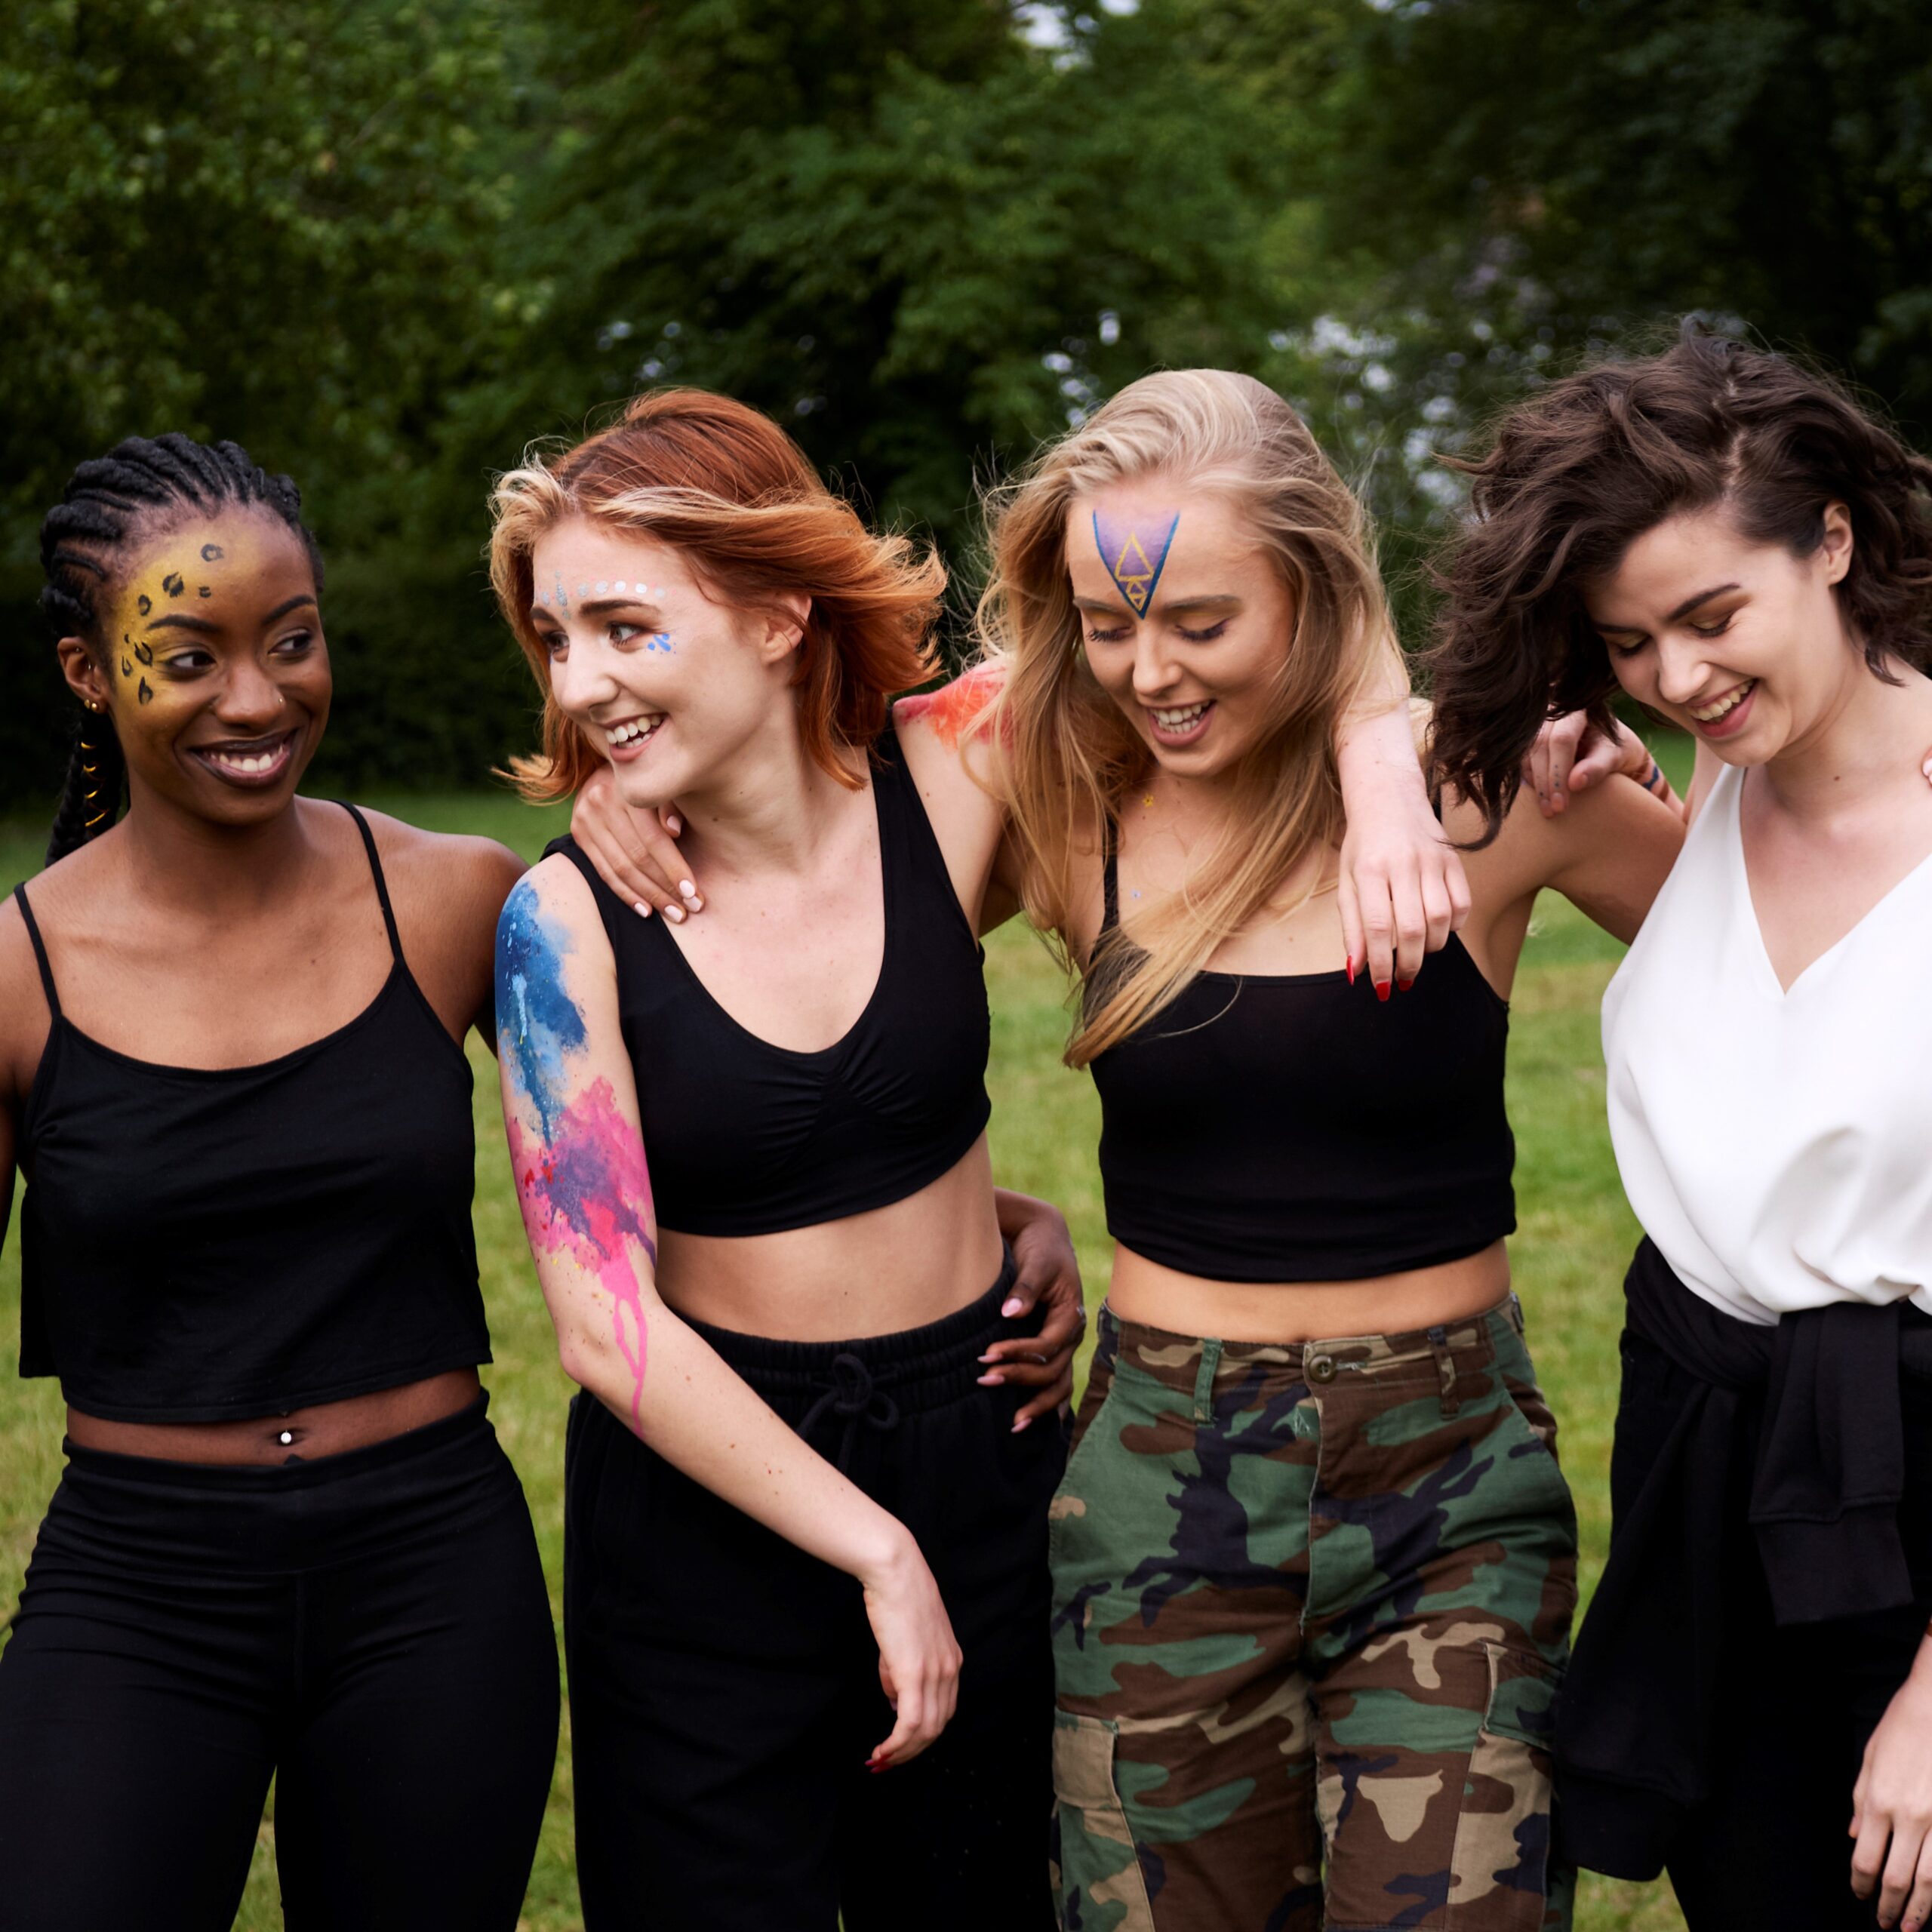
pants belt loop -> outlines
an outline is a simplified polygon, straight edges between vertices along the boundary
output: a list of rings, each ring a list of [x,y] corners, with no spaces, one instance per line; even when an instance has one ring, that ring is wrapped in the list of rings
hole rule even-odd
[[[1446,1326],[1437,1325],[1427,1331],[1427,1336],[1437,1368],[1440,1385],[1442,1414],[1445,1420],[1453,1418],[1459,1414],[1460,1403],[1457,1392],[1457,1368],[1449,1345]]]
[[[1213,1418],[1213,1386],[1222,1358],[1223,1343],[1218,1339],[1208,1338],[1202,1340],[1201,1359],[1197,1371],[1193,1404],[1193,1419],[1197,1424],[1205,1424]]]

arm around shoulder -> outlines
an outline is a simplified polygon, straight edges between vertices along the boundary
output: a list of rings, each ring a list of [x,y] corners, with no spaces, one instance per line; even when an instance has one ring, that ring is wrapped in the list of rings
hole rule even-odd
[[[1661,798],[1630,777],[1617,775],[1576,798],[1560,818],[1546,820],[1531,807],[1524,822],[1533,820],[1549,851],[1549,884],[1611,935],[1627,943],[1635,937],[1682,848],[1687,826],[1674,801]]]

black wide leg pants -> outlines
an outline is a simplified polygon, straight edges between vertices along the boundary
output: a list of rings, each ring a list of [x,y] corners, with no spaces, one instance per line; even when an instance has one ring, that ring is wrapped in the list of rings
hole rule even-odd
[[[1010,1273],[980,1301],[930,1327],[833,1345],[775,1342],[695,1326],[800,1434],[912,1530],[936,1576],[964,1656],[957,1715],[935,1746],[903,1767],[869,1775],[864,1760],[893,1727],[858,1584],[729,1506],[662,1460],[589,1397],[574,1401],[567,1454],[566,1609],[580,1881],[587,1932],[833,1932],[842,1918],[846,1932],[1047,1932],[1054,1922],[1049,1869],[1053,1705],[1046,1512],[1063,1466],[1063,1431],[1052,1417],[1011,1432],[1022,1391],[977,1386],[980,1352],[1020,1327],[998,1315]]]
[[[518,1918],[556,1750],[558,1697],[555,1640],[534,1532],[519,1483],[478,1403],[461,1414],[367,1449],[281,1467],[205,1467],[109,1454],[73,1446],[38,1540],[0,1669],[0,1927],[60,1932],[229,1932],[243,1890],[272,1773],[276,1777],[276,1859],[289,1932],[418,1932],[434,1926],[510,1932]]]

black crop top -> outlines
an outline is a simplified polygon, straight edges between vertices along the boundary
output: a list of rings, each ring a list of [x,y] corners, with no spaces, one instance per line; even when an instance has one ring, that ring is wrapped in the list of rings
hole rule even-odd
[[[1406,992],[1380,1002],[1365,977],[1351,987],[1343,971],[1290,976],[1202,972],[1139,1029],[1091,1063],[1103,1113],[1100,1157],[1109,1232],[1134,1253],[1194,1276],[1236,1281],[1346,1281],[1446,1263],[1477,1252],[1514,1230],[1513,1142],[1503,1103],[1508,1009],[1454,936]],[[1117,863],[1106,860],[1103,932],[1118,928]]]
[[[230,1069],[181,1069],[135,1060],[95,1041],[66,1018],[24,885],[17,893],[53,1020],[22,1118],[22,1375],[57,1375],[69,1404],[106,1420],[189,1423],[267,1416],[393,1386],[491,1359],[470,1218],[475,1171],[471,1075],[467,1061],[408,972],[370,829],[351,806],[368,852],[393,954],[391,972],[371,1004],[340,1029],[266,1063]]]
[[[979,1139],[991,1112],[984,1082],[990,1030],[980,950],[958,900],[916,788],[889,729],[879,741],[872,773],[881,858],[885,934],[883,961],[872,997],[848,1034],[825,1050],[799,1052],[767,1042],[739,1025],[707,992],[661,918],[641,919],[607,886],[571,838],[552,844],[579,867],[595,898],[614,952],[622,1031],[633,1066],[657,1217],[663,1228],[700,1235],[737,1236],[774,1232],[841,1218],[903,1199],[947,1172]]]

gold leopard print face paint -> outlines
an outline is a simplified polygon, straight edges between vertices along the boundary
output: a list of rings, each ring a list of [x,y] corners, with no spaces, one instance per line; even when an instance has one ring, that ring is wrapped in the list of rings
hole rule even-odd
[[[145,787],[203,817],[251,822],[285,804],[321,738],[331,706],[331,681],[311,556],[300,534],[271,515],[248,506],[181,520],[129,546],[125,567],[101,600],[98,645],[106,651],[109,707],[128,771],[131,795]]]
[[[286,565],[286,537],[257,516],[229,515],[186,522],[148,546],[108,601],[102,625],[111,679],[119,703],[140,711],[177,700],[208,662],[210,637],[230,629],[251,614],[257,587],[266,572]]]

